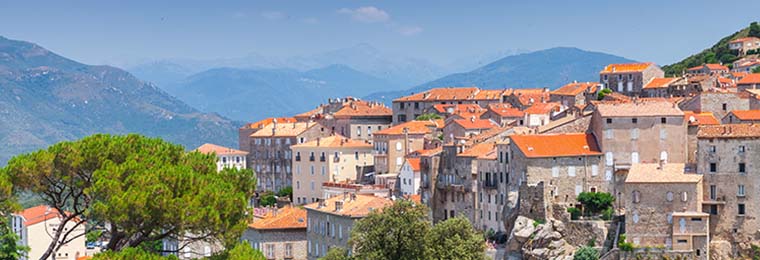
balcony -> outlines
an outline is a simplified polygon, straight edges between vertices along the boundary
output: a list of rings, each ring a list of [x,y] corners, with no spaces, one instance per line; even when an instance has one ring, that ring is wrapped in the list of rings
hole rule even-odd
[[[311,162],[315,161],[315,157],[313,155],[309,157],[309,161],[313,161]]]
[[[325,162],[326,161],[326,157],[324,156],[320,156],[320,162]]]
[[[496,189],[497,187],[497,182],[494,180],[488,180],[484,182],[483,183],[483,188],[488,189]]]
[[[295,157],[295,161],[301,161],[301,157],[302,156],[298,155]]]

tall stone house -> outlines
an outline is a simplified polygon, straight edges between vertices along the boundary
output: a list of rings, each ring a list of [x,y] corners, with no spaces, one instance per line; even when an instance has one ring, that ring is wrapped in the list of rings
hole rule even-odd
[[[255,132],[264,128],[265,127],[274,123],[295,123],[297,119],[290,117],[271,117],[253,123],[249,123],[239,128],[238,133],[238,139],[239,149],[243,151],[250,151],[251,149],[250,136]]]
[[[478,210],[473,226],[484,231],[505,232],[503,215],[502,213],[505,201],[505,192],[504,192],[506,176],[503,171],[499,171],[499,164],[497,159],[498,149],[495,148],[484,154],[477,156],[478,184],[478,197],[477,206]]]
[[[278,191],[285,187],[292,186],[292,163],[293,155],[290,147],[295,144],[299,144],[314,140],[321,137],[326,137],[331,135],[330,131],[320,124],[312,122],[304,122],[284,123],[274,122],[249,135],[248,167],[255,172],[258,182],[257,190],[262,191]]]
[[[356,221],[365,217],[372,212],[381,210],[393,203],[390,199],[375,196],[351,193],[345,193],[340,195],[304,206],[307,212],[307,259],[314,260],[325,256],[329,249],[335,247],[342,247],[351,250],[348,246],[348,239]]]
[[[433,221],[439,221],[454,217],[461,216],[468,218],[471,223],[477,223],[477,212],[479,212],[477,200],[480,191],[479,187],[478,156],[488,154],[496,150],[496,142],[484,142],[470,145],[460,144],[450,144],[444,145],[441,157],[441,161],[440,172],[437,177],[435,185],[435,196],[432,201],[433,205]]]
[[[565,85],[557,89],[550,92],[550,102],[555,102],[560,103],[563,107],[565,109],[576,106],[583,107],[588,103],[587,101],[596,99],[596,93],[600,88],[600,84],[597,82],[577,82],[577,81]]]
[[[391,126],[392,118],[392,110],[383,104],[378,102],[361,100],[351,97],[344,98],[328,99],[328,103],[321,105],[314,109],[298,115],[294,117],[297,121],[304,122],[313,121],[321,124],[332,133],[344,136],[351,139],[372,141],[372,133],[376,132]]]
[[[616,92],[631,96],[641,96],[643,87],[654,78],[660,78],[664,77],[664,72],[660,67],[653,63],[649,62],[643,63],[608,64],[600,73],[600,83],[602,84],[602,88],[608,88]]]
[[[463,88],[436,88],[396,99],[392,101],[393,117],[393,125],[414,120],[426,111],[431,111],[438,104],[476,104],[485,108],[488,104],[501,102],[505,92],[504,90],[482,90],[476,87],[467,87]]]
[[[405,156],[414,151],[422,149],[430,148],[431,140],[437,139],[441,135],[441,131],[443,124],[443,120],[430,120],[418,121],[414,120],[391,127],[375,133],[373,138],[375,170],[376,174],[398,174],[403,163]]]
[[[760,110],[732,110],[721,120],[723,124],[758,123],[760,123]]]
[[[251,247],[262,252],[267,259],[278,260],[307,260],[307,239],[306,235],[307,223],[307,214],[306,210],[298,207],[287,206],[282,208],[276,208],[269,210],[260,218],[254,218],[254,221],[248,225],[248,227],[241,237],[241,241],[248,243]]]
[[[365,174],[371,172],[374,164],[373,147],[368,141],[356,140],[338,135],[333,135],[326,137],[318,137],[314,140],[299,144],[295,144],[290,147],[294,156],[292,157],[293,175],[293,197],[296,205],[300,205],[314,202],[324,199],[322,185],[327,182],[353,183],[360,179]]]
[[[701,92],[679,103],[679,107],[683,110],[706,112],[711,112],[717,118],[721,119],[727,115],[730,111],[737,110],[749,110],[749,95],[745,92],[731,93],[709,92]]]

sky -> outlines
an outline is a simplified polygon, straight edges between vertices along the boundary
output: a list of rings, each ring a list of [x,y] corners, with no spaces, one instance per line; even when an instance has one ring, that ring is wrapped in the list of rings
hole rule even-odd
[[[317,1],[141,1],[41,1],[3,1],[0,5],[0,36],[33,42],[69,58],[91,64],[125,65],[170,58],[199,59],[232,58],[254,53],[277,57],[312,54],[367,43],[383,51],[426,60],[441,64],[472,56],[515,50],[537,50],[562,46],[609,53],[640,61],[652,61],[662,65],[672,63],[712,45],[720,38],[747,26],[752,20],[760,20],[760,0],[732,1],[730,5],[711,1],[665,1],[661,0],[619,1],[444,1],[339,1],[335,0]]]

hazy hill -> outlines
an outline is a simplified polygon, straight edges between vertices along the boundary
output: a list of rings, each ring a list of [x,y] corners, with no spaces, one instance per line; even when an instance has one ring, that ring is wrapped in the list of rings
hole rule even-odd
[[[403,91],[393,91],[379,92],[369,95],[368,99],[382,100],[388,102],[395,98],[437,87],[462,86],[475,86],[486,89],[521,88],[539,88],[543,87],[556,88],[574,80],[581,81],[598,81],[598,73],[606,64],[615,63],[632,62],[632,60],[604,53],[587,51],[576,48],[558,47],[544,50],[509,56],[468,72],[451,74]]]
[[[121,134],[135,132],[151,136],[158,136],[191,148],[206,142],[212,142],[224,145],[235,145],[237,125],[229,120],[214,114],[204,114],[162,91],[154,85],[143,82],[123,70],[107,66],[90,66],[60,56],[34,44],[0,37],[0,144],[0,164],[4,164],[10,157],[19,153],[41,148],[62,140],[69,140],[100,132]]]

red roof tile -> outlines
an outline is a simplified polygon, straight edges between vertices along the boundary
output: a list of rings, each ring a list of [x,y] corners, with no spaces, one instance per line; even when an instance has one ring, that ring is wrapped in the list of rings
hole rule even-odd
[[[332,115],[339,117],[366,116],[392,116],[392,110],[384,105],[379,103],[370,102],[364,101],[352,101],[345,105],[339,110]]]
[[[311,141],[299,144],[293,145],[292,144],[291,148],[315,147],[334,148],[370,148],[373,146],[365,141],[350,139],[346,137],[338,135],[334,135],[326,137],[320,137]]]
[[[388,128],[379,131],[374,133],[376,135],[398,135],[403,134],[404,128],[406,128],[408,134],[425,134],[432,133],[433,129],[439,128],[443,127],[443,120],[416,120],[407,122]]]
[[[558,112],[561,106],[559,103],[553,102],[549,102],[547,103],[535,103],[523,111],[527,114],[548,114],[552,112]]]
[[[725,139],[734,138],[760,138],[760,124],[724,124],[722,125],[708,125],[700,126],[697,135],[698,138],[721,138]]]
[[[760,73],[752,73],[744,76],[741,80],[737,82],[737,85],[750,84],[760,84]]]
[[[306,210],[296,207],[287,206],[276,210],[276,213],[271,211],[263,218],[255,221],[249,224],[249,228],[260,230],[287,229],[307,229],[307,224],[306,220],[307,214]]]
[[[514,135],[510,136],[511,142],[516,146],[529,158],[552,157],[591,155],[601,155],[601,151],[592,134],[576,133],[570,134],[554,134],[532,135]]]
[[[738,38],[731,41],[728,43],[737,43],[749,41],[760,41],[760,39],[756,37],[741,37],[743,38]]]
[[[496,143],[490,142],[488,143],[479,143],[474,145],[468,149],[463,151],[462,153],[457,154],[457,156],[464,157],[477,157],[484,156],[490,153],[491,152],[496,150]]]
[[[262,128],[272,123],[276,120],[279,123],[291,123],[296,122],[296,118],[284,117],[274,118],[270,117],[253,123],[248,124],[243,128],[250,128],[257,129]]]
[[[29,226],[48,220],[55,218],[59,218],[62,217],[58,210],[52,207],[45,205],[39,205],[34,207],[28,208],[20,212],[15,213],[24,218],[24,226]]]
[[[395,99],[394,102],[397,101],[453,101],[476,100],[497,100],[502,99],[500,95],[487,96],[496,92],[491,91],[487,91],[485,96],[480,94],[481,90],[476,87],[464,87],[462,88],[435,88],[426,91]]]
[[[420,158],[406,158],[406,159],[413,171],[418,172],[419,172],[421,168],[420,165]]]
[[[719,120],[715,118],[712,112],[708,112],[696,113],[692,111],[684,111],[684,120],[688,122],[691,126],[704,125],[713,125],[720,124]]]
[[[646,62],[644,63],[636,63],[614,64],[609,64],[599,73],[603,74],[610,73],[616,73],[635,72],[639,72],[643,71],[650,66],[655,64],[650,62]]]
[[[654,78],[642,88],[646,89],[663,88],[667,88],[669,84],[678,79],[676,78]]]
[[[496,123],[488,119],[469,118],[471,119],[456,119],[452,121],[466,129],[488,129],[493,128],[498,126]]]
[[[730,113],[734,115],[737,119],[739,119],[743,121],[755,121],[760,120],[760,110],[734,110],[730,112]]]
[[[206,154],[214,153],[217,155],[244,155],[249,153],[247,152],[230,148],[217,145],[208,143],[206,143],[195,149],[195,151]]]
[[[505,103],[495,103],[493,104],[489,104],[487,108],[488,110],[501,117],[510,117],[514,118],[523,117],[525,113],[516,108],[511,107],[509,104]]]
[[[563,86],[551,92],[552,95],[575,96],[588,90],[594,93],[596,86],[600,84],[596,82],[573,82],[575,83],[570,83]]]
[[[348,198],[344,199],[343,196],[335,196],[324,201],[324,206],[320,206],[320,202],[316,202],[311,204],[305,205],[304,208],[322,212],[325,213],[356,218],[365,217],[370,213],[377,210],[381,210],[385,207],[390,205],[394,202],[386,198],[378,197],[372,195],[360,194],[356,194],[354,199]],[[336,201],[343,201],[342,209],[336,211]]]

